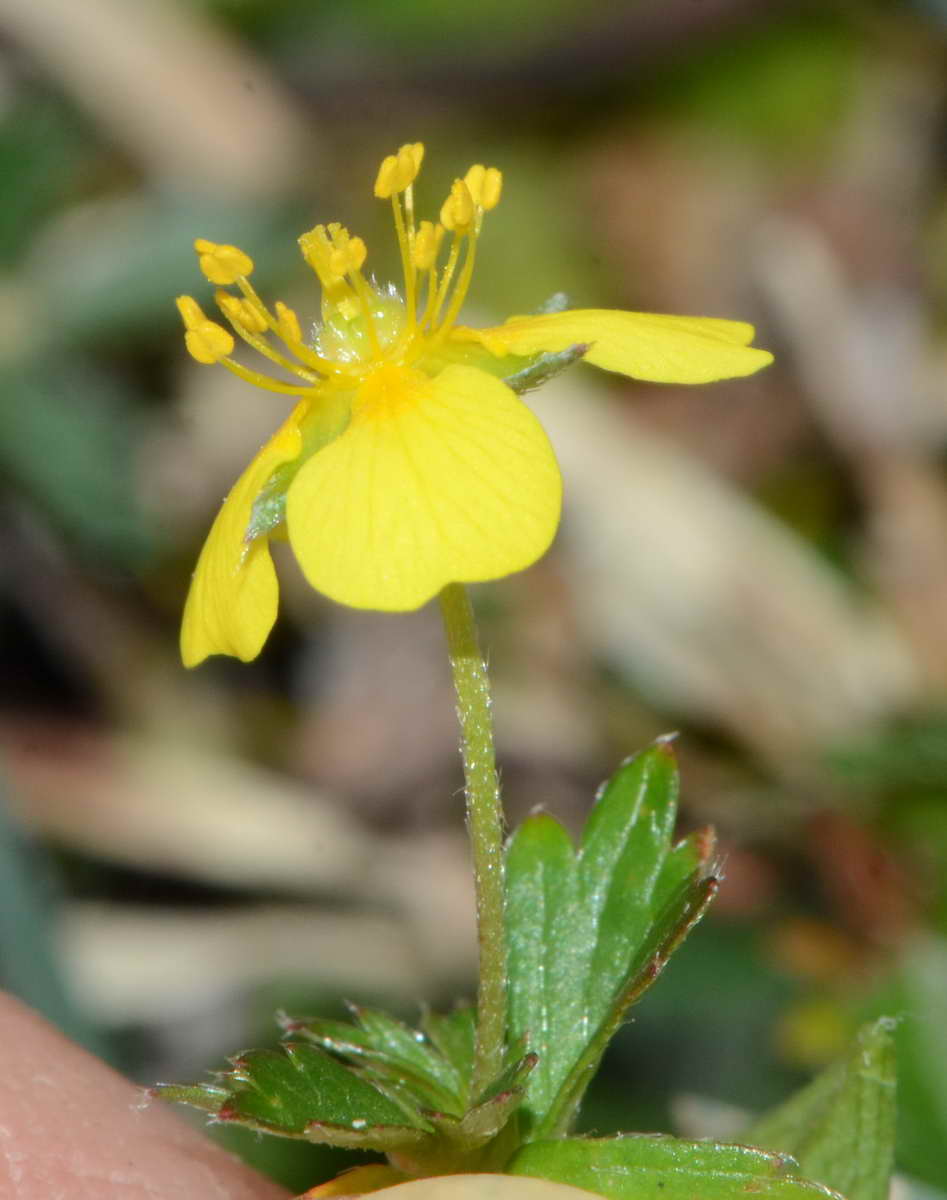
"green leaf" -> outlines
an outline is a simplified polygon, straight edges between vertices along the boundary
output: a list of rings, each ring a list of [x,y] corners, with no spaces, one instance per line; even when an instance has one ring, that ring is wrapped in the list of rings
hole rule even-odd
[[[576,1138],[534,1142],[522,1148],[507,1166],[508,1173],[542,1178],[593,1191],[612,1200],[738,1200],[745,1200],[748,1195],[765,1200],[822,1200],[836,1195],[825,1187],[789,1173],[797,1166],[791,1157],[743,1146],[686,1141],[662,1135],[627,1134],[603,1139]]]
[[[476,1009],[470,1004],[458,1006],[449,1014],[426,1013],[421,1022],[421,1028],[443,1058],[450,1063],[466,1088],[469,1084],[475,1055]]]
[[[171,1102],[182,1103],[201,1110],[216,1117],[230,1093],[226,1087],[209,1084],[181,1085],[167,1084],[158,1084],[149,1089],[148,1094]]]
[[[624,1021],[627,1010],[643,996],[664,969],[670,957],[703,914],[718,890],[718,879],[695,874],[681,885],[655,920],[645,940],[635,955],[623,984],[616,992],[609,1010],[564,1082],[543,1127],[543,1133],[560,1134],[567,1133],[576,1115],[583,1096],[609,1043]]]
[[[422,1033],[412,1029],[382,1011],[365,1008],[354,1008],[355,1015],[374,1046],[393,1060],[411,1066],[437,1084],[449,1095],[458,1100],[462,1095],[464,1084],[461,1074]]]
[[[677,796],[677,771],[669,741],[665,740],[623,765],[602,791],[586,825],[577,855],[565,830],[546,813],[529,817],[511,839],[508,854],[507,914],[511,1037],[524,1038],[540,1060],[530,1082],[523,1112],[535,1138],[566,1132],[608,1040],[620,1025],[627,1007],[641,996],[658,974],[672,951],[703,912],[717,885],[706,869],[714,846],[708,833],[695,834],[672,848]]]
[[[353,1065],[384,1090],[393,1088],[421,1109],[430,1109],[460,1117],[467,1105],[474,1044],[470,1042],[470,1057],[464,1060],[462,1049],[458,1048],[458,1061],[452,1061],[426,1032],[414,1030],[382,1011],[352,1006],[355,1024],[315,1018],[298,1021],[288,1020],[283,1022],[286,1031],[301,1036]],[[471,1018],[463,1017],[462,1022],[473,1028]],[[446,1023],[450,1018],[437,1018]]]
[[[886,1200],[893,1166],[896,1114],[896,1069],[893,1033],[896,1022],[887,1017],[863,1026],[848,1057],[825,1070],[811,1083],[752,1126],[744,1136],[751,1142],[793,1154],[800,1162],[805,1173],[844,1193],[851,1200]]]
[[[429,1014],[424,1021],[425,1031],[416,1031],[382,1011],[352,1006],[356,1024],[320,1019],[282,1022],[287,1031],[304,1036],[330,1053],[349,1061],[355,1074],[375,1085],[384,1094],[414,1106],[421,1118],[440,1136],[428,1145],[420,1146],[413,1157],[416,1162],[446,1162],[445,1155],[470,1154],[499,1133],[523,1098],[527,1079],[537,1059],[514,1045],[512,1061],[469,1107],[467,1099],[473,1058],[475,1021],[472,1008],[460,1009],[446,1017]]]
[[[233,1061],[232,1069],[222,1074],[217,1084],[192,1087],[158,1086],[153,1093],[167,1099],[181,1101],[213,1114],[217,1121],[239,1124],[259,1131],[334,1145],[386,1151],[412,1146],[424,1140],[430,1128],[417,1111],[396,1102],[323,1051],[303,1043],[288,1043],[278,1049],[251,1050]]]
[[[947,1068],[947,1041],[944,1037],[944,981],[947,977],[947,939],[928,934],[914,937],[901,953],[897,969],[882,987],[882,1007],[875,1012],[894,1011],[907,1014],[898,1027],[895,1038],[898,1062],[898,1125],[897,1146],[899,1167],[947,1195]]]
[[[288,1042],[277,1050],[254,1050],[242,1055],[212,1083],[192,1086],[158,1085],[152,1094],[199,1108],[220,1122],[339,1147],[398,1152],[400,1163],[417,1175],[500,1169],[515,1147],[518,1127],[509,1120],[524,1097],[527,1080],[537,1058],[513,1042],[505,1068],[471,1104],[469,1097],[474,1042],[474,1016],[468,1007],[444,1016],[426,1015],[420,1032],[378,1010],[353,1007],[355,1023],[324,1019],[280,1020],[285,1031],[308,1040]]]

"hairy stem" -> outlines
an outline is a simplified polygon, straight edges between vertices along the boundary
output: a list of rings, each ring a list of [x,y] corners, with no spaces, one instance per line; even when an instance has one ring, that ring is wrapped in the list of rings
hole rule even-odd
[[[495,758],[489,679],[479,646],[470,600],[462,584],[450,584],[440,593],[441,612],[446,633],[462,735],[461,745],[466,787],[467,826],[471,844],[475,878],[480,969],[478,993],[476,1055],[473,1077],[472,1101],[502,1068],[506,1020],[506,951],[504,921],[503,815]]]

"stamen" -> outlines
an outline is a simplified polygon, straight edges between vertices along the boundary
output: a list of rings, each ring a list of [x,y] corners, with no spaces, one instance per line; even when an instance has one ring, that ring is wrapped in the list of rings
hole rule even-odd
[[[453,231],[455,236],[450,257],[438,294],[433,316],[435,340],[439,340],[453,324],[459,314],[469,288],[476,258],[476,245],[484,213],[498,205],[502,190],[502,173],[496,168],[474,163],[468,170],[464,180],[455,180],[450,193],[441,210],[441,219],[445,227]],[[451,279],[458,260],[460,240],[465,236],[469,239],[462,271],[443,318],[439,318],[440,310],[446,299]]]
[[[215,294],[216,301],[232,325],[236,333],[252,348],[277,365],[306,380],[311,383],[319,383],[319,375],[302,367],[276,350],[258,334],[272,327],[272,323],[259,324],[259,314],[253,306],[225,292],[220,291]],[[277,312],[285,307],[281,302],[277,302]],[[280,333],[280,320],[275,323],[276,332]],[[246,322],[247,316],[255,324]]]
[[[416,270],[422,272],[431,270],[438,255],[445,230],[443,226],[425,220],[421,222],[412,244],[412,261]]]
[[[407,228],[402,210],[400,197],[395,193],[391,197],[392,208],[405,285],[405,304],[407,316],[407,334],[413,333],[417,319],[416,306],[416,269],[412,252],[413,237],[413,215]],[[411,191],[410,186],[405,193],[405,203]]]
[[[412,244],[412,260],[416,271],[426,273],[426,297],[424,309],[417,318],[416,327],[423,330],[433,315],[437,289],[437,274],[435,266],[445,231],[442,225],[425,220],[421,222]],[[411,333],[415,332],[412,326]]]
[[[339,374],[346,375],[351,373],[350,367],[325,358],[312,350],[304,343],[300,324],[296,313],[281,301],[277,301],[275,307],[275,320],[273,324],[274,331],[297,358],[313,367],[323,375]],[[307,373],[292,367],[299,374],[304,377],[309,377]]]
[[[321,382],[309,387],[287,384],[281,382],[245,367],[228,357],[224,357],[216,360],[237,377],[255,386],[275,393],[300,396],[317,394],[322,386]]]
[[[246,278],[237,279],[237,285],[242,293],[245,301],[255,314],[257,321],[262,321],[266,328],[271,328],[273,324],[273,319],[268,309],[253,287]]]
[[[472,277],[476,255],[477,237],[476,233],[472,233],[467,240],[467,247],[463,267],[448,308],[435,333],[437,340],[452,327],[459,313],[467,294]]]
[[[359,304],[355,294],[346,281],[345,273],[334,270],[331,261],[332,256],[342,238],[349,239],[349,233],[338,223],[331,223],[327,226],[319,225],[299,238],[299,244],[306,260],[319,277],[323,290],[323,308],[334,307],[348,320],[359,312]]]
[[[247,276],[252,273],[254,264],[251,258],[235,246],[215,243],[198,237],[194,243],[194,248],[199,257],[199,267],[209,281],[214,284],[226,286],[234,283],[242,276]]]
[[[423,143],[403,144],[395,155],[389,155],[381,162],[374,188],[374,195],[380,199],[387,199],[409,187],[418,175],[424,155]]]
[[[403,194],[403,199],[405,215],[405,222],[409,237],[409,243],[413,236],[415,231],[414,198],[413,184],[407,187]]]
[[[414,217],[413,183],[419,172],[424,156],[424,146],[421,142],[402,145],[396,154],[387,156],[382,163],[377,176],[374,191],[376,197],[384,199],[390,198],[398,242],[405,285],[405,304],[407,315],[405,335],[411,337],[417,324],[417,275],[412,255],[415,228]]]
[[[399,151],[399,155],[406,152],[410,158],[413,166],[413,172],[411,175],[410,183],[414,182],[418,175],[424,158],[425,150],[424,144],[420,142],[403,145]]]
[[[352,237],[341,225],[330,225],[328,229],[331,237],[331,249],[327,260],[329,272],[339,278],[347,277],[358,299],[359,311],[364,321],[366,331],[373,355],[380,354],[380,343],[372,312],[372,293],[360,270],[368,254],[364,241],[358,237]]]
[[[267,331],[268,325],[265,315],[260,312],[257,307],[247,301],[219,289],[215,294],[215,301],[229,321],[236,326],[241,326],[246,330],[252,333],[261,333]]]
[[[338,233],[333,239],[334,247],[329,257],[329,269],[335,275],[341,277],[353,272],[358,272],[364,263],[367,256],[367,250],[363,239],[356,237],[351,237],[346,230],[340,229]]]
[[[234,347],[234,340],[228,331],[218,324],[209,320],[185,332],[185,341],[187,349],[194,359],[203,365],[211,365],[223,360],[225,356],[231,353]]]
[[[434,296],[434,303],[427,305],[430,311],[425,313],[425,324],[430,323],[432,328],[437,322],[438,316],[447,296],[453,276],[459,257],[462,238],[455,235],[452,240],[449,256]],[[432,283],[436,278],[436,271],[432,271]]]
[[[399,170],[397,156],[388,154],[383,160],[379,168],[374,187],[375,198],[386,199],[397,192],[398,174]]]
[[[405,306],[392,288],[389,295],[375,287],[362,272],[367,253],[364,241],[337,223],[316,226],[298,239],[303,255],[321,282],[324,327],[317,344],[331,359],[306,346],[296,313],[278,300],[272,312],[259,297],[248,279],[254,262],[237,247],[197,238],[194,244],[203,274],[216,285],[236,285],[240,295],[218,290],[215,299],[237,335],[269,361],[296,375],[302,384],[280,382],[231,359],[234,340],[226,328],[207,318],[193,297],[178,298],[189,351],[201,363],[221,362],[235,375],[257,387],[288,395],[311,395],[334,379],[353,382],[383,364],[410,362],[442,340],[460,313],[472,278],[478,237],[485,213],[498,204],[503,186],[500,170],[477,163],[469,167],[463,179],[455,179],[440,211],[440,223],[415,220],[413,186],[425,156],[423,143],[409,143],[382,161],[375,182],[375,196],[391,201],[404,278]],[[445,231],[452,233],[451,246],[442,271],[437,266]],[[271,334],[285,346],[277,349]]]
[[[276,316],[270,313],[247,279],[241,278],[237,282],[247,304],[255,314],[257,320],[263,322],[264,328],[271,330],[281,337],[295,356],[308,367],[323,375],[338,374],[349,374],[350,370],[346,365],[337,363],[322,357],[305,345],[300,332],[299,340],[295,343],[286,335],[287,327],[281,324],[280,314],[288,309],[278,301],[276,306],[277,312]],[[270,348],[262,349],[266,343],[254,346],[274,361],[280,361],[272,356],[277,353]],[[299,373],[296,366],[287,360],[289,370]]]
[[[185,341],[187,349],[194,359],[204,365],[211,365],[218,362],[231,353],[234,347],[233,337],[224,327],[206,317],[199,305],[191,296],[181,296],[176,301],[179,312],[185,325]]]
[[[275,307],[276,319],[275,328],[278,335],[289,345],[302,344],[302,333],[298,318],[294,311],[281,301],[277,301]]]
[[[200,306],[194,298],[188,295],[183,295],[176,298],[176,305],[186,328],[190,329],[207,319]]]
[[[475,205],[469,189],[463,180],[455,179],[448,197],[442,206],[439,219],[446,229],[460,236],[469,233],[473,227],[475,216]]]
[[[493,209],[499,202],[502,190],[502,173],[495,167],[488,168],[481,164],[475,164],[468,169],[464,180],[475,204],[485,212]]]

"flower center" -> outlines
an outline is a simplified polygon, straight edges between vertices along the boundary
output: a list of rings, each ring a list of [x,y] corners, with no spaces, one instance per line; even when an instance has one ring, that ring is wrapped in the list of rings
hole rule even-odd
[[[275,365],[296,378],[285,382],[246,367],[230,358],[235,339],[225,327],[207,318],[193,297],[178,298],[189,351],[202,364],[220,363],[237,376],[266,390],[301,396],[315,396],[328,390],[354,391],[376,371],[395,366],[410,368],[439,347],[457,320],[471,281],[483,216],[499,202],[503,179],[498,169],[477,164],[455,181],[435,223],[415,220],[413,186],[425,154],[422,143],[407,144],[382,162],[373,190],[377,198],[390,199],[404,278],[403,296],[392,286],[380,287],[361,271],[368,253],[364,242],[337,223],[319,225],[300,237],[300,249],[322,284],[322,320],[310,345],[303,337],[298,316],[280,301],[270,311],[249,282],[253,261],[238,248],[198,239],[195,243],[201,269],[209,281],[220,286],[214,298],[236,335]],[[451,236],[445,263],[438,267],[442,241]],[[240,295],[222,289],[235,284]]]
[[[395,418],[415,402],[419,391],[429,381],[422,371],[409,367],[397,365],[383,365],[368,375],[356,394],[352,407],[352,422],[379,422]]]
[[[338,308],[330,310],[327,304],[322,326],[317,327],[314,340],[314,348],[319,355],[335,363],[371,363],[376,355],[369,333],[369,324],[373,329],[378,350],[383,357],[397,342],[405,326],[406,314],[404,302],[392,284],[385,291],[369,284],[367,309],[365,313],[359,310],[349,318]]]

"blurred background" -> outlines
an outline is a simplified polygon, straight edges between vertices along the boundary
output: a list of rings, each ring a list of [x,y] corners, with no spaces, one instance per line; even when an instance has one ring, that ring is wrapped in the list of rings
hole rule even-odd
[[[529,572],[475,591],[495,680],[498,735],[511,820],[540,803],[577,828],[602,777],[656,735],[677,728],[684,783],[682,831],[712,821],[720,830],[729,877],[718,904],[624,1031],[584,1112],[585,1127],[725,1131],[785,1095],[845,1048],[859,1022],[881,1011],[900,1015],[901,1170],[947,1192],[947,62],[947,7],[942,0],[482,0],[474,6],[405,0],[0,0],[0,981],[137,1080],[193,1080],[237,1049],[274,1040],[273,1011],[340,1013],[345,998],[388,1005],[405,1018],[473,991],[474,944],[452,700],[436,611],[396,616],[345,611],[313,595],[283,558],[281,619],[262,657],[250,667],[219,659],[189,673],[177,661],[177,627],[191,569],[220,500],[286,405],[186,356],[173,298],[184,291],[210,300],[190,247],[195,235],[240,245],[256,258],[258,286],[315,317],[319,296],[294,240],[317,221],[339,219],[365,236],[381,278],[396,263],[388,210],[370,197],[378,160],[406,140],[428,143],[418,202],[430,214],[471,161],[504,169],[505,199],[488,221],[468,316],[491,323],[565,290],[573,303],[751,319],[778,364],[754,379],[693,390],[635,384],[578,367],[531,399],[558,449],[566,478],[565,520],[554,550]],[[227,1142],[298,1190],[340,1166],[317,1149],[229,1134]]]

